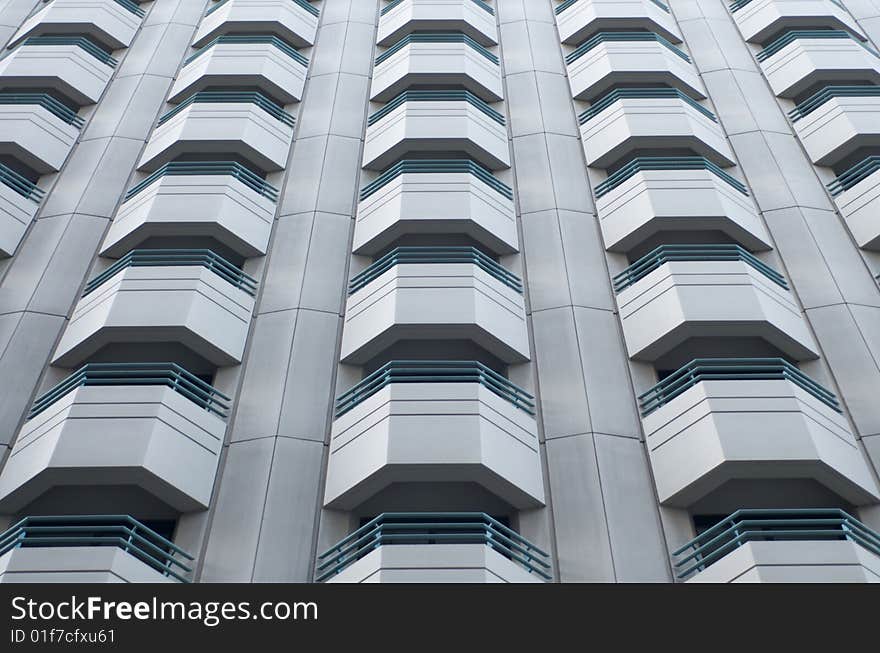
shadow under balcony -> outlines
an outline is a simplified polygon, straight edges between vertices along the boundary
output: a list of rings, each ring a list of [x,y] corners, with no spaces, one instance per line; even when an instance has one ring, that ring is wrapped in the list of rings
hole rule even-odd
[[[859,247],[867,250],[880,251],[880,171],[880,156],[874,155],[866,158],[841,174],[827,185],[832,196]]]
[[[34,183],[0,162],[0,258],[9,257],[13,255],[21,241],[27,228],[33,219],[46,192]]]
[[[834,29],[845,29],[865,40],[856,22],[838,0],[736,0],[729,5],[735,21],[746,41],[760,43],[784,29],[807,28],[818,25]]]
[[[12,38],[9,45],[14,46],[23,39],[31,36],[64,34],[88,36],[106,44],[114,49],[129,47],[146,13],[135,0],[53,0],[42,9],[25,21]]]
[[[219,35],[247,32],[275,34],[299,48],[313,45],[317,29],[319,10],[307,0],[213,0],[198,28],[193,43],[193,47],[201,47]]]
[[[566,0],[555,7],[556,20],[561,42],[572,46],[582,42],[597,32],[605,30],[643,30],[657,33],[673,43],[681,43],[682,39],[675,21],[666,3],[658,0]]]
[[[487,46],[497,45],[498,39],[495,12],[492,6],[482,0],[393,0],[384,4],[380,12],[377,40],[378,45],[387,47],[406,35],[416,31],[455,31],[463,33],[482,45]]]

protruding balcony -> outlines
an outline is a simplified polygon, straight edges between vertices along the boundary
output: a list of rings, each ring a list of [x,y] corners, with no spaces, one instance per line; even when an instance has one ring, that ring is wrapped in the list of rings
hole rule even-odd
[[[880,84],[880,56],[845,30],[790,30],[757,53],[757,58],[774,93],[781,97],[794,97],[820,81],[832,81],[839,84],[848,81],[869,81]]]
[[[0,583],[140,583],[187,582],[193,556],[143,524],[127,515],[27,516],[0,535]]]
[[[782,29],[808,28],[816,25],[820,25],[835,29],[845,29],[865,39],[856,22],[838,0],[736,0],[729,5],[734,19],[746,41],[761,43]]]
[[[641,258],[614,278],[627,349],[631,358],[650,361],[655,360],[690,338],[703,337],[759,337],[796,359],[817,359],[816,346],[799,307],[790,293],[784,277],[738,245],[704,245],[663,245]]]
[[[385,168],[411,151],[428,152],[462,152],[490,169],[508,168],[510,163],[508,138],[504,116],[469,91],[455,90],[418,90],[405,91],[369,117],[363,156],[363,167],[375,169]]]
[[[4,164],[0,163],[0,258],[12,256],[20,243],[26,229],[36,214],[45,192],[33,183]]]
[[[350,281],[341,354],[343,362],[356,364],[365,362],[399,340],[457,338],[471,340],[505,362],[522,362],[529,359],[529,347],[521,282],[518,278],[479,250],[472,247],[398,247],[379,259]]]
[[[195,236],[212,237],[246,257],[265,254],[275,213],[278,191],[259,176],[238,163],[230,161],[209,162],[174,162],[167,164],[137,184],[128,191],[102,245],[101,255],[118,258],[150,237],[173,236]]]
[[[325,507],[350,510],[394,482],[472,482],[480,485],[518,509],[543,506],[544,496],[533,397],[493,370],[475,361],[390,361],[337,398],[324,500]]]
[[[24,39],[20,45],[0,59],[0,75],[4,88],[52,88],[81,105],[94,104],[99,100],[117,64],[116,58],[85,36],[36,36]]]
[[[48,34],[53,35],[69,34],[92,37],[116,49],[126,48],[130,45],[146,12],[133,0],[51,0],[45,7],[25,21],[9,43],[12,47],[26,37]]]
[[[77,113],[46,93],[32,93],[0,92],[0,154],[9,155],[42,175],[60,169],[78,137],[84,121]]]
[[[273,33],[297,47],[313,46],[317,27],[319,12],[308,0],[214,0],[198,28],[193,45],[200,48],[221,34],[260,33]]]
[[[534,583],[552,579],[549,555],[497,520],[483,513],[383,513],[318,556],[316,581],[343,583],[352,582],[479,583],[501,582]]]
[[[361,190],[354,235],[354,253],[367,255],[376,253],[405,233],[465,233],[497,253],[511,253],[519,250],[512,189],[492,175],[490,171],[467,159],[445,160],[405,160],[397,163]]]
[[[294,117],[281,107],[258,92],[220,91],[202,91],[195,94],[162,116],[145,149],[138,167],[143,170],[152,171],[181,155],[194,152],[201,154],[217,154],[235,152],[264,170],[275,171],[285,167],[293,137]]]
[[[624,83],[651,86],[662,84],[677,88],[694,98],[705,99],[702,83],[688,55],[663,37],[654,32],[601,32],[593,36],[565,56],[573,96],[577,99],[590,101],[606,92],[613,86]]]
[[[880,251],[880,197],[880,156],[875,155],[868,157],[843,173],[827,185],[857,244],[867,250]]]
[[[721,231],[752,251],[771,249],[769,236],[744,184],[711,162],[701,157],[638,157],[613,173],[595,189],[597,208],[606,248],[611,251],[626,252],[661,231]]]
[[[880,577],[880,535],[843,510],[827,509],[740,509],[673,553],[678,557],[675,567],[677,577],[695,583],[795,583],[800,582],[825,583],[832,582],[855,583],[877,582]]]
[[[161,250],[133,250],[88,283],[83,296],[76,305],[55,353],[54,365],[73,368],[110,343],[178,342],[218,366],[234,365],[241,361],[254,304],[255,280],[210,250]]]
[[[36,400],[15,441],[0,478],[0,506],[7,514],[16,512],[47,491],[57,486],[137,486],[180,512],[208,509],[225,431],[228,398],[207,383],[173,363],[94,363],[85,365]]]
[[[732,152],[714,114],[678,89],[666,87],[618,88],[599,98],[579,116],[582,138],[588,165],[604,169],[619,160],[629,152],[640,149],[687,148],[722,166],[734,165]]]
[[[278,37],[270,35],[223,35],[214,39],[187,58],[171,90],[169,102],[180,103],[193,94],[211,87],[255,87],[286,103],[301,101],[309,60]]]
[[[458,32],[427,33],[415,32],[404,37],[376,57],[370,96],[373,101],[387,102],[412,85],[461,86],[488,102],[501,101],[503,94],[499,57],[465,34]]]
[[[378,30],[377,43],[382,46],[389,46],[413,31],[430,30],[456,31],[466,34],[479,43],[486,46],[496,45],[498,41],[495,13],[493,7],[482,0],[392,0],[385,2],[381,12]]]
[[[566,0],[558,5],[555,10],[557,25],[561,41],[566,44],[575,45],[582,42],[597,32],[603,30],[625,29],[630,30],[644,30],[658,33],[671,42],[676,43],[683,42],[679,31],[667,5],[660,0]]]
[[[813,479],[853,504],[878,501],[878,488],[834,395],[783,359],[729,359],[697,359],[671,374],[639,398],[650,457],[660,502],[670,506],[687,507],[731,479]]]

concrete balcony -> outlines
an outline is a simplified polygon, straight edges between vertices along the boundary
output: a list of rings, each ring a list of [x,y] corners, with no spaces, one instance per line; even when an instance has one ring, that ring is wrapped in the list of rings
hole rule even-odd
[[[352,280],[346,310],[341,356],[344,363],[362,364],[399,340],[456,338],[471,340],[505,362],[524,362],[530,357],[522,285],[519,279],[480,251],[470,247],[399,247],[384,256]]]
[[[153,583],[186,582],[191,569],[189,565],[193,557],[156,532],[131,517],[123,515],[100,515],[78,516],[27,516],[0,535],[0,583]]]
[[[573,97],[582,100],[591,101],[616,85],[624,83],[648,86],[667,85],[681,90],[693,98],[702,99],[706,97],[696,69],[687,54],[661,36],[651,32],[600,32],[567,54],[565,58]]]
[[[28,226],[35,216],[45,192],[30,181],[4,165],[0,163],[0,258],[11,257],[20,243]]]
[[[164,115],[149,140],[139,163],[138,168],[152,172],[164,164],[186,153],[212,154],[237,153],[263,170],[276,171],[285,167],[293,137],[294,117],[259,92],[242,92],[204,91],[195,94]]]
[[[596,203],[605,244],[609,251],[626,252],[661,231],[721,231],[752,251],[771,249],[769,235],[744,185],[713,164],[699,157],[658,158],[640,157],[610,176],[596,188]]]
[[[354,233],[354,250],[356,254],[368,255],[376,253],[405,233],[466,233],[495,253],[511,253],[519,250],[512,190],[479,165],[465,159],[455,160],[407,160],[399,162],[361,190]]]
[[[800,360],[817,358],[815,342],[783,276],[737,245],[664,245],[649,253],[615,278],[618,302],[628,353],[632,359],[653,361],[691,338],[756,337],[763,339],[793,358]]]
[[[377,102],[388,102],[412,85],[462,86],[487,102],[496,102],[502,100],[503,94],[500,66],[498,57],[465,34],[450,31],[450,33],[415,33],[407,35],[376,57],[371,86],[370,99]]]
[[[41,93],[10,93],[0,92],[0,154],[11,156],[40,174],[59,171],[78,137],[83,121],[76,113],[47,94]]]
[[[678,28],[665,3],[660,0],[569,0],[556,6],[556,21],[561,41],[566,44],[577,45],[598,31],[619,29],[642,30],[658,33],[673,43],[681,43],[682,39]]]
[[[129,190],[107,233],[101,249],[101,255],[118,258],[151,237],[172,236],[198,236],[213,237],[247,258],[265,254],[276,209],[277,189],[236,162],[171,162]]]
[[[739,0],[731,5],[733,16],[745,40],[756,43],[764,42],[774,34],[784,29],[807,28],[818,25],[835,29],[845,29],[865,39],[856,22],[837,0]]]
[[[519,510],[544,505],[544,492],[532,396],[479,363],[471,361],[392,361],[368,376],[338,398],[332,430],[324,505],[331,509],[351,510],[390,484],[398,482],[470,482],[479,484]]]
[[[106,345],[116,343],[178,342],[219,367],[241,363],[254,303],[256,281],[209,250],[133,250],[90,282],[74,310],[55,353],[53,365],[70,368],[81,364]]]
[[[0,77],[5,88],[53,88],[81,105],[94,104],[99,100],[118,62],[110,54],[85,37],[69,36],[38,36],[27,38],[16,48],[0,59]]]
[[[363,166],[372,169],[384,169],[411,151],[428,152],[463,152],[489,169],[509,168],[510,162],[509,145],[504,116],[468,91],[406,91],[369,117],[364,146]]]
[[[878,488],[834,395],[784,360],[772,359],[698,359],[679,369],[639,398],[648,448],[660,502],[668,506],[687,507],[732,479],[812,479],[824,485],[852,504],[872,503],[878,501]]]
[[[504,582],[533,583],[551,580],[551,568],[548,555],[511,529],[484,513],[385,513],[375,518],[318,557],[316,580],[333,583],[396,582],[435,583],[449,582],[472,583],[495,583]]]
[[[38,12],[25,21],[12,38],[10,45],[14,46],[27,37],[48,34],[55,35],[68,34],[92,37],[115,49],[127,48],[131,43],[141,23],[145,13],[134,0],[52,0]]]
[[[675,565],[678,577],[694,583],[880,583],[880,535],[842,510],[831,509],[745,510],[740,510],[674,552],[679,559]]]
[[[588,164],[600,168],[606,168],[618,161],[628,153],[640,149],[686,148],[722,166],[734,165],[732,152],[714,114],[676,88],[626,88],[616,89],[595,101],[579,118],[582,139]]]
[[[277,37],[269,35],[227,35],[217,37],[187,59],[171,89],[169,102],[180,103],[188,97],[209,87],[255,87],[287,104],[301,101],[309,60]]]
[[[791,30],[757,53],[757,58],[773,91],[777,96],[787,98],[796,96],[819,82],[842,83],[853,81],[880,83],[880,57],[848,32],[841,30]]]
[[[494,9],[482,0],[393,0],[382,7],[377,38],[377,44],[388,47],[413,31],[457,31],[465,34],[484,46],[498,45],[498,36]]]
[[[880,186],[880,156],[875,155],[868,157],[842,174],[828,185],[838,208],[859,247],[867,250],[880,251]]]
[[[14,443],[0,478],[0,509],[13,514],[50,489],[61,486],[137,486],[180,512],[208,509],[226,426],[227,398],[205,382],[172,363],[95,363],[86,365],[37,399]]]
[[[209,7],[197,31],[193,45],[200,48],[219,35],[233,33],[272,33],[291,43],[295,47],[305,47],[313,45],[317,28],[319,12],[308,0],[214,0],[213,4]]]
[[[880,146],[880,86],[828,86],[798,105],[790,114],[801,141],[812,161],[818,165],[833,166],[859,149]]]

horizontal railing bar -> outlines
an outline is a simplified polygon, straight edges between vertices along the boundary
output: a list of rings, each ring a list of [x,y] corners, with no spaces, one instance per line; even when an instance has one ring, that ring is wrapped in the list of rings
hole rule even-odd
[[[633,42],[656,41],[687,62],[691,62],[690,57],[679,48],[662,36],[654,32],[644,31],[632,31],[610,32],[606,31],[597,33],[578,46],[565,57],[565,63],[570,64],[576,61],[596,47],[607,42]]]
[[[408,45],[418,43],[464,43],[494,64],[498,65],[500,61],[498,57],[466,34],[459,32],[414,32],[405,36],[376,57],[374,64],[379,65]]]
[[[482,99],[467,90],[405,90],[368,117],[368,126],[372,126],[397,108],[409,102],[428,101],[463,101],[475,107],[500,125],[505,125],[505,119],[503,115],[494,109]]]
[[[273,202],[277,202],[279,191],[261,177],[236,161],[190,162],[172,161],[164,165],[131,188],[122,200],[126,202],[163,177],[168,176],[231,176]]]
[[[511,188],[499,180],[487,169],[469,159],[447,159],[443,160],[425,159],[406,159],[398,162],[384,171],[374,180],[361,189],[359,199],[363,201],[402,174],[439,174],[468,173],[474,176],[507,199],[513,199],[513,192]]]

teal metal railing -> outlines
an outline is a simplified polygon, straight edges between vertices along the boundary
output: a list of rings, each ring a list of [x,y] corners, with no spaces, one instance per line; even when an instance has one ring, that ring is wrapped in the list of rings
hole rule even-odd
[[[321,582],[333,577],[380,546],[388,545],[453,544],[484,544],[533,573],[545,580],[551,579],[549,555],[508,527],[485,513],[477,512],[387,512],[379,515],[329,549],[319,555],[315,581]]]
[[[659,246],[639,259],[613,278],[614,290],[619,293],[664,264],[671,261],[743,261],[772,281],[787,290],[788,286],[784,277],[739,245],[733,244],[671,244]]]
[[[480,98],[466,90],[407,90],[396,96],[368,118],[368,126],[371,126],[400,106],[408,102],[431,101],[459,101],[466,102],[482,112],[490,118],[501,125],[505,125],[505,117]]]
[[[583,125],[595,117],[618,100],[629,99],[676,98],[683,101],[714,122],[717,122],[716,116],[710,111],[689,96],[678,89],[669,87],[657,87],[653,88],[618,88],[612,90],[592,103],[587,109],[579,115],[579,123]]]
[[[864,48],[876,56],[880,56],[873,50],[852,36],[852,34],[844,30],[790,30],[767,45],[762,50],[757,53],[756,58],[761,63],[776,54],[788,45],[799,39],[850,39]]]
[[[802,541],[833,540],[850,541],[860,545],[875,555],[880,556],[880,535],[843,510],[821,508],[817,509],[740,509],[707,530],[674,552],[673,556],[683,556],[674,565],[678,579],[682,579],[709,566],[744,544],[753,541]]]
[[[555,8],[555,14],[559,15],[560,14],[567,9],[578,2],[580,0],[566,0]],[[669,13],[669,7],[659,0],[651,0],[653,3],[667,13]]]
[[[497,56],[465,34],[458,32],[415,32],[405,36],[375,58],[375,62],[377,66],[408,45],[415,43],[464,43],[496,65],[500,63]]]
[[[293,127],[295,120],[293,116],[276,103],[266,97],[262,93],[255,91],[199,91],[181,102],[175,107],[160,117],[157,127],[163,124],[192,104],[201,103],[236,103],[253,104],[286,125]]]
[[[665,405],[701,381],[729,380],[789,380],[837,412],[842,412],[835,395],[817,383],[792,364],[782,358],[707,358],[693,360],[668,376],[649,390],[638,397],[642,416],[646,416]]]
[[[306,0],[289,0],[299,6],[315,17],[319,16],[319,10],[313,6]],[[230,1],[228,0],[219,0],[204,13],[206,17]]]
[[[494,260],[476,248],[465,246],[405,246],[395,248],[374,262],[370,266],[350,280],[348,292],[352,294],[363,288],[394,266],[404,264],[453,264],[460,263],[476,265],[502,283],[520,293],[524,292],[521,280]]]
[[[335,416],[339,417],[388,385],[394,383],[478,383],[523,411],[531,415],[535,414],[533,396],[478,361],[400,360],[387,363],[336,398]]]
[[[216,175],[231,176],[256,192],[274,202],[278,200],[278,190],[255,173],[235,161],[217,161],[213,162],[171,162],[164,165],[130,189],[126,194],[123,201],[128,201],[162,177],[169,176],[183,176]]]
[[[84,298],[121,271],[130,267],[202,266],[213,272],[224,280],[252,296],[256,293],[257,281],[239,268],[209,249],[136,249],[127,253],[108,268],[87,283],[83,293]]]
[[[734,13],[740,9],[750,4],[754,0],[736,0],[728,5],[731,13]],[[828,0],[840,8],[845,9],[845,7],[837,0]]]
[[[570,64],[577,60],[596,47],[605,42],[621,42],[654,41],[658,42],[689,63],[691,62],[689,56],[665,38],[654,32],[642,31],[644,32],[634,31],[630,32],[599,32],[580,45],[565,57],[566,64]]]
[[[138,3],[131,0],[113,0],[118,4],[140,18],[144,17],[146,12],[140,7]]]
[[[833,85],[825,87],[805,100],[798,104],[795,108],[788,112],[788,115],[793,122],[800,120],[819,108],[832,99],[838,97],[880,97],[880,86],[862,86]]]
[[[513,199],[513,193],[511,188],[499,180],[487,169],[468,159],[450,159],[446,160],[430,159],[408,159],[400,161],[389,168],[373,181],[361,189],[359,199],[364,200],[394,179],[403,174],[456,173],[468,173],[479,179],[507,199]]]
[[[161,362],[157,363],[93,363],[85,364],[61,382],[36,399],[27,417],[31,419],[41,413],[70,392],[81,386],[113,386],[158,385],[169,387],[205,410],[225,419],[228,411],[230,398],[175,363]]]
[[[108,66],[113,67],[117,65],[118,61],[105,50],[86,37],[82,36],[45,35],[47,36],[35,36],[26,38],[19,46],[44,46],[67,45],[73,45],[78,47]]]
[[[744,184],[725,172],[716,164],[701,156],[685,156],[681,157],[637,157],[611,174],[602,182],[596,185],[595,192],[597,198],[601,197],[620,185],[636,174],[642,171],[706,170],[712,173],[744,195],[748,196],[748,191]]]
[[[270,44],[295,61],[308,68],[309,60],[295,49],[279,38],[273,35],[259,34],[253,35],[222,35],[215,38],[203,46],[191,55],[185,60],[183,66],[187,65],[218,44],[258,44],[263,43]]]
[[[0,92],[0,105],[35,105],[40,106],[48,111],[66,123],[81,129],[84,124],[84,119],[73,110],[46,93],[14,92]]]
[[[182,582],[188,582],[184,575],[190,572],[191,568],[176,558],[179,556],[190,562],[194,557],[137,520],[127,515],[66,515],[62,516],[32,516],[23,518],[0,535],[0,556],[18,548],[95,547],[117,547],[164,575]]]
[[[384,15],[402,3],[405,0],[393,0],[381,9],[380,15]],[[494,15],[494,10],[492,7],[482,0],[470,0],[475,4],[490,14]]]
[[[24,197],[36,203],[40,203],[45,195],[45,191],[37,186],[36,184],[13,170],[3,163],[0,163],[0,183],[2,183]]]
[[[835,179],[827,184],[827,187],[832,196],[836,196],[844,192],[870,176],[880,168],[880,155],[873,155],[867,157],[863,160],[842,173]]]

